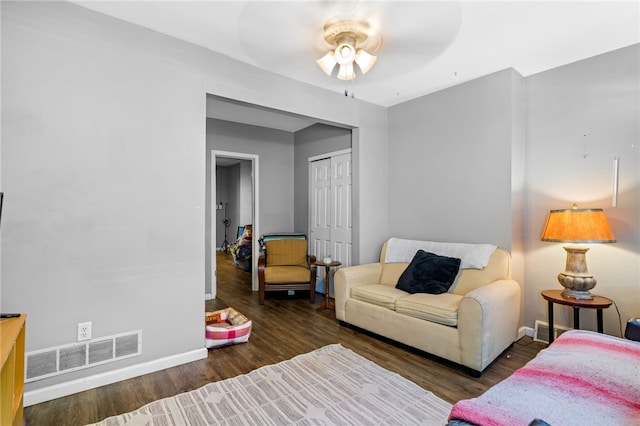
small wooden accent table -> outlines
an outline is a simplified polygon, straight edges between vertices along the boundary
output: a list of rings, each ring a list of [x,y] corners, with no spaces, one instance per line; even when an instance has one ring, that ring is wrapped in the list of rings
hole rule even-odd
[[[325,300],[321,305],[316,308],[316,310],[327,309],[335,309],[335,305],[333,301],[331,301],[329,296],[330,290],[330,267],[337,267],[341,265],[341,262],[337,261],[333,261],[329,263],[325,263],[321,261],[316,261],[316,266],[325,266]]]
[[[580,329],[579,312],[580,308],[597,309],[597,331],[603,334],[603,314],[602,310],[610,307],[613,302],[608,298],[594,295],[592,299],[575,299],[562,296],[562,290],[545,290],[541,292],[543,298],[548,301],[549,342],[550,345],[554,339],[553,333],[554,327],[554,321],[553,304],[555,303],[573,307],[573,329]]]

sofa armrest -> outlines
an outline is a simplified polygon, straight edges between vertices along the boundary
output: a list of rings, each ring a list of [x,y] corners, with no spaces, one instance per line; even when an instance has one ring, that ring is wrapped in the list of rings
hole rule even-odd
[[[382,271],[382,263],[371,263],[369,264],[357,265],[338,269],[334,276],[334,293],[336,313],[336,319],[343,321],[345,320],[345,308],[346,302],[350,295],[351,288],[360,285],[366,284],[379,283]]]
[[[475,289],[466,294],[460,303],[458,313],[458,326],[460,338],[461,356],[461,363],[481,372],[503,351],[517,339],[520,321],[521,303],[521,290],[519,284],[513,280],[500,280]]]

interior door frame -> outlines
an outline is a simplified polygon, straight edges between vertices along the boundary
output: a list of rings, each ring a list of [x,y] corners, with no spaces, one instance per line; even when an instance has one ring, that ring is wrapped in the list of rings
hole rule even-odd
[[[217,191],[216,184],[216,161],[218,157],[239,159],[240,160],[250,160],[252,165],[251,177],[252,179],[252,253],[252,291],[258,291],[258,285],[257,264],[260,251],[256,236],[260,235],[259,228],[259,155],[245,153],[215,150],[211,150],[211,163],[212,167],[211,176],[211,231],[210,240],[212,245],[211,274],[211,298],[215,299],[217,294],[217,278],[216,274],[217,270],[216,253],[216,214]]]

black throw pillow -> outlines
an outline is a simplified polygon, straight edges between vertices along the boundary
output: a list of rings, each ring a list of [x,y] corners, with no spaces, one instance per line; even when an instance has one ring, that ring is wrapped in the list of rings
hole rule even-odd
[[[418,250],[408,267],[402,274],[399,279],[396,288],[400,289],[409,293],[422,293],[439,294],[447,292],[453,283],[456,277],[460,267],[461,259],[437,255],[422,250]]]

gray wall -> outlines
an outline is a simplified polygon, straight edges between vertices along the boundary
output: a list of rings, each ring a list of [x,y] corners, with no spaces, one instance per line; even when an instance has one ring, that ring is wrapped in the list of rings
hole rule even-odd
[[[512,242],[511,215],[512,190],[511,183],[512,140],[511,127],[513,107],[512,70],[507,70],[389,108],[389,234],[407,238],[446,241],[493,243],[510,251]]]
[[[493,243],[512,252],[512,277],[522,285],[525,277],[523,224],[525,195],[524,180],[525,119],[523,77],[512,68],[392,107],[389,111],[389,222],[390,235],[414,239],[484,243]],[[521,309],[524,317],[524,301]]]
[[[229,167],[228,192],[228,205],[227,209],[230,223],[227,229],[227,242],[232,243],[234,239],[233,235],[235,234],[235,230],[239,223],[240,205],[240,168],[239,164]],[[207,185],[206,189],[208,193],[210,188]],[[224,228],[223,233],[224,235]]]
[[[308,215],[309,189],[309,158],[345,149],[351,148],[351,130],[322,124],[316,124],[295,133],[295,150],[294,159],[295,165],[294,186],[295,190],[294,205],[294,232],[299,232],[308,233],[309,213]]]
[[[525,281],[525,239],[524,226],[526,215],[526,183],[525,179],[526,167],[525,155],[526,149],[526,103],[525,80],[517,71],[511,69],[511,86],[512,106],[510,123],[511,129],[511,241],[512,276],[523,288]],[[523,321],[525,310],[524,297],[521,306],[521,322]]]
[[[225,214],[225,203],[229,203],[227,208],[229,223],[227,230],[227,242],[230,244],[236,240],[237,231],[237,227],[252,223],[252,194],[251,161],[247,160],[242,160],[231,166],[216,166],[216,203],[223,203],[222,210],[216,210],[216,241],[215,248],[219,250],[225,238],[225,228],[224,224]],[[207,175],[211,174],[211,170],[207,170]],[[205,229],[210,229],[208,223]]]
[[[251,161],[247,160],[242,160],[239,165],[240,170],[239,185],[239,192],[238,196],[239,200],[238,225],[239,226],[247,225],[252,223],[252,202],[253,198],[252,189],[252,168]]]
[[[222,209],[216,211],[216,220],[215,224],[216,228],[216,242],[215,247],[220,248],[224,240],[224,225],[223,221],[225,216],[225,203],[229,201],[230,194],[229,193],[229,183],[230,167],[216,167],[216,202],[218,205],[222,202]]]
[[[202,321],[204,286],[203,206],[204,182],[204,91],[200,83],[194,83],[194,64],[176,66],[180,61],[201,56],[201,50],[68,3],[46,2],[2,2],[2,181],[7,210],[2,219],[2,253],[1,310],[28,313],[26,351],[31,351],[76,342],[76,323],[91,321],[94,338],[141,329],[144,337],[141,356],[28,384],[26,391],[119,368],[201,350],[203,346]]]
[[[2,221],[1,311],[28,313],[26,350],[31,351],[74,342],[77,322],[92,321],[95,338],[141,328],[144,336],[142,356],[28,384],[27,392],[57,384],[86,383],[89,377],[131,366],[127,374],[140,373],[205,355],[202,329],[206,272],[205,247],[212,247],[204,228],[209,200],[205,200],[206,164],[206,93],[359,128],[358,152],[362,161],[358,170],[361,187],[357,214],[385,205],[385,175],[383,154],[386,138],[386,109],[270,74],[201,48],[65,2],[2,2],[2,139],[1,182],[6,195]],[[287,226],[293,228],[293,186],[277,195],[266,183],[261,208],[265,232]],[[386,233],[386,216],[356,217],[360,229],[355,239],[364,261],[373,260]],[[272,167],[263,167],[265,179],[277,180],[279,161]],[[293,176],[293,153],[285,161],[289,179]],[[172,312],[172,317],[158,316],[158,312]],[[101,380],[119,377],[107,374]]]
[[[639,44],[525,78],[510,69],[389,108],[389,235],[452,241],[488,241],[512,250],[515,277],[523,288],[523,324],[533,328],[535,320],[547,320],[546,304],[540,296],[540,290],[560,287],[555,276],[564,269],[566,255],[560,244],[543,243],[539,239],[546,216],[551,209],[568,208],[575,202],[582,207],[604,208],[618,239],[618,244],[591,245],[587,256],[590,270],[599,281],[594,293],[614,299],[623,321],[640,313],[640,133]],[[620,157],[620,175],[618,207],[611,207],[613,157]],[[620,335],[620,324],[616,308],[605,310],[605,333]],[[570,308],[556,308],[556,322],[569,327],[572,323]],[[595,329],[595,315],[583,315],[582,323],[585,328]]]
[[[534,319],[546,319],[546,304],[539,295],[541,289],[560,288],[555,275],[564,269],[566,254],[561,244],[541,242],[540,235],[549,210],[569,208],[573,202],[584,208],[603,208],[616,236],[617,244],[591,244],[587,257],[588,269],[599,280],[593,292],[613,299],[620,310],[623,328],[627,319],[640,315],[640,44],[629,47],[538,74],[527,78],[527,125],[526,180],[527,184],[526,263],[525,299],[527,304],[525,323],[532,326]],[[605,333],[620,335],[620,325],[616,308],[604,310]],[[611,207],[613,157],[620,157],[618,207]],[[571,309],[556,309],[558,322],[571,325]],[[595,316],[584,312],[580,320],[584,327],[595,329]]]
[[[213,119],[207,119],[207,152],[218,150],[260,155],[260,225],[262,234],[271,232],[292,231],[293,227],[293,208],[294,188],[293,180],[294,166],[293,162],[294,154],[294,140],[293,133],[284,131],[219,120]],[[238,171],[237,175],[239,192],[240,169],[238,164]]]

